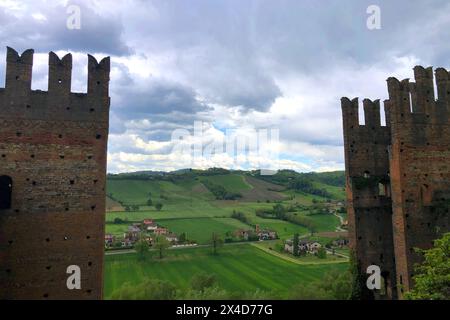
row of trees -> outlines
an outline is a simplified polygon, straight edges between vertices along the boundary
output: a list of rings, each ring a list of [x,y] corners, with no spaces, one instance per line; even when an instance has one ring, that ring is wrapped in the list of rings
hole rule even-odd
[[[126,212],[136,211],[140,211],[141,207],[138,205],[125,205],[124,208]],[[159,202],[157,203],[155,203],[154,206],[157,211],[161,211],[163,207],[163,204]],[[153,202],[150,198],[147,202],[147,206],[153,206]]]
[[[155,237],[151,248],[157,251],[159,259],[163,259],[166,255],[166,250],[172,245],[163,235],[159,235]],[[148,243],[143,238],[135,243],[133,247],[136,252],[139,261],[146,261],[150,247]],[[211,245],[213,255],[217,255],[219,251],[219,248],[223,246],[224,242],[223,238],[217,233],[213,232],[211,236],[209,244]],[[183,242],[187,241],[186,234],[182,233],[179,237],[179,241]]]
[[[232,218],[236,219],[246,224],[250,224],[250,220],[248,218],[243,212],[238,212],[240,211],[233,210],[231,217]]]
[[[206,179],[202,181],[202,182],[207,189],[214,195],[217,200],[235,200],[241,198],[243,197],[240,193],[232,192],[227,191],[223,186],[216,184],[213,183],[209,180]]]
[[[255,212],[257,216],[268,219],[278,219],[288,221],[295,224],[302,226],[308,229],[312,234],[316,233],[317,229],[316,223],[311,219],[307,217],[299,215],[291,211],[295,210],[293,206],[286,207],[279,203],[278,203],[271,209],[257,209]]]

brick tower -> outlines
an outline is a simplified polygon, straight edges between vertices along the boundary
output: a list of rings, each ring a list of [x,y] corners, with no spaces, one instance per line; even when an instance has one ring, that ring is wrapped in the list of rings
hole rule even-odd
[[[88,93],[71,93],[71,80],[72,58],[70,53],[61,59],[52,51],[49,56],[48,92],[31,90],[33,50],[26,50],[20,57],[15,50],[7,48],[6,88],[0,90],[0,299],[102,299],[105,202],[106,161],[109,115],[109,84],[110,58],[105,58],[99,63],[90,55],[88,63]],[[67,269],[71,265],[79,266],[81,273],[81,289],[68,289],[66,282],[69,276]]]
[[[434,240],[449,230],[450,188],[450,73],[442,68],[436,69],[435,76],[438,96],[435,100],[432,68],[417,66],[414,70],[415,82],[411,82],[407,79],[400,81],[394,78],[387,79],[389,99],[384,102],[386,121],[386,126],[381,126],[379,101],[364,100],[365,125],[360,125],[358,119],[358,98],[351,100],[345,98],[341,100],[343,119],[350,242],[353,249],[361,272],[364,273],[368,265],[380,265],[385,286],[384,292],[375,292],[374,297],[380,299],[389,299],[402,298],[404,293],[414,286],[412,279],[415,264],[422,260],[413,248],[429,249],[432,245]]]

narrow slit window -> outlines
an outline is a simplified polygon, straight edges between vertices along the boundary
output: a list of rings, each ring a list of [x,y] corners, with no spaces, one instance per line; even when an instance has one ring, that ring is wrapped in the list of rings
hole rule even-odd
[[[8,176],[0,176],[0,210],[10,209],[11,208],[12,188],[12,179]]]

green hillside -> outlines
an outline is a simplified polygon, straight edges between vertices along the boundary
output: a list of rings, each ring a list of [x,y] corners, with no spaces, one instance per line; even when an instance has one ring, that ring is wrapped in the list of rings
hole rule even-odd
[[[228,191],[236,192],[240,192],[246,190],[250,190],[254,187],[247,183],[243,175],[237,174],[228,174],[226,175],[203,176],[198,179],[202,182],[209,181],[214,184],[219,185],[223,187]]]
[[[298,214],[305,215],[316,224],[316,232],[334,231],[339,224],[338,218],[330,214],[316,215],[309,215],[318,202],[338,201],[344,199],[343,185],[338,185],[342,182],[343,172],[312,174],[301,174],[291,171],[284,170],[273,176],[259,176],[256,172],[230,171],[222,169],[203,170],[185,170],[172,173],[148,173],[144,172],[115,175],[108,175],[107,185],[108,203],[116,204],[106,217],[106,232],[119,236],[125,232],[130,224],[140,222],[144,219],[154,219],[162,226],[177,234],[186,233],[189,239],[201,244],[207,243],[213,231],[223,237],[239,229],[253,229],[255,225],[276,231],[281,239],[290,238],[295,233],[306,234],[310,231],[305,226],[278,219],[266,219],[255,215],[256,210],[261,209],[269,210],[277,203],[287,206],[303,206]],[[240,221],[230,217],[234,211],[245,213],[246,221]],[[155,203],[162,203],[162,210],[156,210]],[[124,222],[120,224],[115,223],[118,217]],[[224,197],[217,197],[218,192],[224,194]],[[153,206],[147,205],[150,198]]]

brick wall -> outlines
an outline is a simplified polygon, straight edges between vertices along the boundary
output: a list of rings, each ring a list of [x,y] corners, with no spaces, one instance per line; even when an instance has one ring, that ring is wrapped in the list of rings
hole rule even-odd
[[[450,74],[444,69],[436,69],[436,83],[438,99],[434,95],[433,69],[416,66],[414,70],[415,82],[411,82],[407,79],[400,81],[394,78],[387,79],[390,100],[385,100],[386,127],[379,127],[379,102],[364,101],[365,125],[361,126],[358,122],[358,99],[351,100],[343,98],[341,102],[343,112],[350,238],[362,271],[369,265],[376,264],[389,276],[388,298],[402,298],[405,291],[410,290],[413,286],[412,279],[415,264],[421,262],[421,257],[415,252],[415,248],[427,249],[431,247],[433,240],[449,230],[450,184]],[[388,185],[389,193],[380,197],[380,189],[384,185]],[[375,258],[383,256],[384,264]]]
[[[88,66],[88,94],[70,93],[72,58],[69,54],[60,60],[53,52],[49,56],[49,92],[31,90],[33,51],[28,49],[20,56],[12,49],[8,48],[6,82],[5,89],[0,89],[0,176],[5,175],[12,178],[12,199],[11,208],[0,211],[0,299],[102,299],[106,165],[106,155],[108,132],[109,98],[109,57],[99,63],[90,55]],[[78,265],[81,269],[81,290],[68,290],[66,284],[66,268],[70,265]]]

